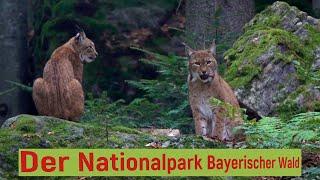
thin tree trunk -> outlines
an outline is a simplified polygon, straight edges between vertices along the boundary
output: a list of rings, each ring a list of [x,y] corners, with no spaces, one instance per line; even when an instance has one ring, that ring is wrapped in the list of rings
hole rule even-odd
[[[4,81],[9,80],[21,83],[26,83],[28,62],[27,43],[27,0],[0,0],[0,65],[1,69],[0,74],[0,92],[2,92],[12,88],[12,86]],[[30,105],[27,101],[29,99],[27,94],[19,90],[15,90],[5,95],[0,96],[0,124],[6,119],[15,115],[22,113],[26,113]]]
[[[312,6],[314,10],[316,10],[320,11],[320,1],[318,0],[312,0]]]
[[[313,9],[317,15],[320,15],[320,0],[312,0],[312,5]]]
[[[195,49],[204,49],[208,43],[207,40],[211,41],[215,36],[215,29],[214,22],[215,16],[214,18],[215,12],[215,1],[213,0],[187,0],[186,3],[186,33],[187,39],[189,46],[190,46]]]
[[[189,45],[195,49],[201,49],[208,48],[212,42],[213,39],[216,39],[218,45],[230,46],[241,34],[243,27],[254,15],[255,9],[255,5],[253,0],[187,0],[186,5],[186,30],[187,38]],[[223,49],[218,50],[218,54],[223,54]]]

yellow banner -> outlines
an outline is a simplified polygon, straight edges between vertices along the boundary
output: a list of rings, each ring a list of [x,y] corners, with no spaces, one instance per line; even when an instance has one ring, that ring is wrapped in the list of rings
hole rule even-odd
[[[19,149],[19,176],[301,176],[301,150],[297,149]]]

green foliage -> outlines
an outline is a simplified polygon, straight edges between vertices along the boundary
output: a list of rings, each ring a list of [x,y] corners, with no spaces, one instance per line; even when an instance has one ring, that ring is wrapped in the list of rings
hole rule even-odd
[[[275,57],[285,63],[293,62],[296,66],[298,71],[299,80],[306,82],[311,82],[310,69],[311,65],[314,59],[314,51],[320,42],[320,31],[310,25],[305,25],[305,27],[308,31],[309,36],[305,41],[300,39],[297,35],[284,29],[282,23],[285,19],[274,13],[270,7],[269,7],[255,16],[253,20],[245,26],[245,33],[234,43],[233,48],[229,49],[225,54],[226,58],[230,61],[227,63],[232,63],[225,74],[226,74],[226,78],[234,88],[237,88],[249,85],[253,78],[261,73],[262,68],[256,60],[260,56],[268,51],[272,47],[274,47]],[[282,53],[278,46],[280,45],[286,47],[286,51]],[[285,8],[290,8],[288,4],[284,4]]]
[[[128,81],[130,85],[142,90],[145,92],[143,99],[140,99],[138,104],[134,101],[127,106],[128,110],[134,108],[136,113],[141,115],[139,118],[145,118],[146,123],[153,126],[172,128],[178,128],[185,132],[191,132],[192,128],[192,120],[189,114],[189,106],[186,80],[188,72],[187,69],[187,63],[185,58],[171,55],[165,56],[141,50],[155,58],[153,59],[142,59],[142,62],[155,67],[159,73],[159,78],[152,80],[144,79],[137,81]],[[153,117],[148,117],[150,114],[156,115]],[[145,108],[149,107],[149,109]]]
[[[282,102],[281,106],[279,106],[278,111],[281,118],[284,119],[288,118],[288,116],[291,117],[298,113],[312,111],[320,111],[320,102],[314,100],[314,93],[311,92],[315,90],[320,88],[315,86],[311,84],[311,85],[300,86],[296,91],[292,93]],[[304,107],[298,104],[298,99],[300,98],[303,97],[303,103]]]
[[[88,96],[85,103],[86,108],[85,109],[85,113],[83,117],[82,118],[82,122],[87,123],[94,123],[99,125],[106,126],[112,125],[113,122],[109,121],[112,119],[117,119],[120,114],[119,113],[120,108],[121,108],[125,101],[121,100],[120,100],[113,102],[108,97],[106,92],[103,92],[101,96],[98,98],[94,98],[92,94],[88,94]],[[121,122],[116,121],[120,124]]]
[[[304,169],[303,170],[302,175],[307,178],[310,179],[314,179],[319,178],[320,171],[320,167],[309,167]]]
[[[86,14],[78,8],[84,1],[68,0],[69,1],[62,0],[33,0],[33,7],[35,10],[33,13],[33,24],[36,35],[34,38],[32,43],[33,53],[35,60],[37,73],[41,73],[44,65],[54,50],[76,34],[78,26],[84,29],[89,37],[97,44],[100,44],[99,36],[107,29],[114,31],[113,27],[105,21],[105,14],[101,14],[101,12],[106,5],[103,1],[98,1],[93,4],[86,4],[88,14]]]
[[[119,148],[146,148],[145,145],[151,142],[156,141],[165,142],[171,139],[167,137],[150,135],[137,130],[121,126],[111,126],[109,132],[109,137],[106,136],[104,130],[104,126],[101,126],[101,122],[90,119],[94,121],[87,121],[84,119],[79,123],[72,122],[51,117],[46,117],[26,115],[21,115],[16,117],[16,121],[12,122],[11,126],[6,128],[2,128],[0,132],[0,173],[1,179],[18,179],[18,150],[24,148],[98,148],[102,149],[106,148],[110,149]],[[172,140],[174,142],[170,144],[169,148],[213,148],[222,147],[221,144],[211,142],[203,140],[201,137],[191,135],[189,136],[182,136],[180,139]],[[114,103],[107,103],[101,99],[90,100],[89,105],[92,109],[94,104],[95,105],[109,104],[107,111],[113,109]],[[100,112],[102,107],[94,108],[94,112]]]
[[[223,111],[224,115],[223,116],[233,119],[237,116],[242,116],[242,112],[239,111],[243,109],[239,109],[230,104],[231,103],[224,102],[216,98],[211,98],[209,101],[213,108],[213,109],[216,108],[222,108],[225,110]]]
[[[158,78],[152,80],[148,79],[144,79],[137,81],[128,81],[129,84],[139,89],[145,93],[143,97],[134,99],[133,101],[126,105],[123,100],[112,103],[105,94],[101,97],[95,99],[89,96],[89,100],[86,101],[86,114],[84,119],[98,119],[103,122],[102,118],[109,119],[109,123],[114,124],[124,124],[130,127],[149,127],[151,126],[159,128],[178,128],[185,132],[192,132],[193,123],[190,114],[188,99],[186,79],[187,75],[187,63],[185,58],[176,56],[166,56],[142,50],[140,50],[154,57],[153,59],[142,59],[141,61],[157,69],[159,74]]]
[[[27,116],[21,116],[19,119],[19,123],[17,123],[15,128],[20,131],[26,133],[35,133],[36,131],[36,124],[35,120]]]
[[[299,80],[299,87],[293,92],[280,100],[281,104],[277,107],[276,111],[279,116],[283,118],[293,117],[293,115],[309,111],[320,111],[319,103],[312,98],[314,89],[319,89],[320,81],[320,70],[312,70],[312,65],[315,59],[315,51],[318,47],[320,42],[320,31],[319,27],[307,24],[303,26],[309,36],[302,40],[300,36],[284,28],[283,24],[286,19],[274,12],[270,6],[260,13],[255,16],[253,20],[246,25],[244,34],[234,43],[233,47],[225,53],[225,57],[228,61],[228,67],[225,73],[225,78],[233,88],[237,88],[250,89],[251,83],[253,79],[260,75],[262,71],[266,71],[268,67],[261,65],[257,58],[271,55],[273,64],[281,63],[285,64],[289,63],[295,65],[296,73],[291,74],[292,78]],[[300,14],[298,9],[290,7],[287,3],[282,3],[282,8],[286,8],[290,12]],[[297,101],[302,94],[303,96],[303,106]],[[281,50],[281,47],[285,47],[285,51]]]
[[[226,52],[225,55],[232,63],[226,72],[226,78],[234,88],[236,88],[249,85],[252,79],[256,76],[261,73],[262,69],[256,61],[257,58],[262,54],[266,52],[269,48],[274,46],[276,52],[275,55],[277,58],[286,63],[295,60],[300,62],[302,67],[305,69],[310,66],[310,62],[312,61],[313,53],[312,49],[302,45],[299,40],[298,37],[290,32],[280,29],[274,28],[270,28],[268,24],[272,22],[266,22],[266,24],[259,24],[252,26],[252,29],[246,31],[244,35],[240,37],[234,45],[234,47]],[[285,45],[288,49],[285,54],[275,47],[280,44]],[[301,71],[301,79],[305,79],[305,74]],[[254,37],[258,39],[257,43],[251,42]]]
[[[247,136],[247,141],[250,146],[254,148],[301,148],[320,149],[320,112],[309,112],[296,115],[291,119],[285,122],[279,118],[273,117],[265,117],[257,122],[249,122],[244,125],[245,132]]]
[[[149,141],[145,134],[140,133],[140,134],[135,133],[134,130],[124,132],[123,128],[118,127],[115,131],[111,130],[110,134],[109,143],[106,139],[103,128],[93,123],[89,124],[81,124],[53,118],[43,118],[26,115],[17,116],[17,121],[9,128],[2,128],[0,132],[0,175],[2,179],[17,179],[18,162],[18,150],[21,148],[93,148],[108,148],[123,147],[127,144],[133,144],[132,147],[143,147]],[[130,141],[123,138],[124,135],[131,136],[133,140]]]

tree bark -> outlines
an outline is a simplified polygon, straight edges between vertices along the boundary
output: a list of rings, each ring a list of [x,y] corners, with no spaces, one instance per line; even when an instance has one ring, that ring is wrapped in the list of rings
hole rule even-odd
[[[27,0],[0,0],[0,65],[1,69],[0,74],[0,92],[2,92],[12,88],[12,86],[4,81],[8,80],[13,81],[25,84],[27,79],[28,71],[28,63],[27,24]],[[30,101],[28,101],[30,96],[27,92],[22,92],[19,88],[7,94],[0,96],[0,126],[4,120],[15,115],[27,112],[30,106]]]
[[[318,16],[320,13],[320,1],[318,0],[312,0],[312,5],[313,9]]]
[[[210,41],[214,38],[216,33],[215,30],[214,21],[215,17],[215,0],[187,0],[186,3],[186,35],[188,43],[189,46],[195,49],[204,49],[206,46],[208,40]]]
[[[312,0],[312,4],[314,9],[320,9],[320,1],[318,0]]]
[[[187,41],[192,48],[197,49],[201,49],[208,48],[212,42],[213,39],[216,39],[218,45],[226,47],[230,47],[233,43],[239,36],[242,32],[244,25],[254,16],[255,8],[254,0],[187,0],[186,5],[186,29]],[[218,54],[222,54],[224,50],[218,47]]]

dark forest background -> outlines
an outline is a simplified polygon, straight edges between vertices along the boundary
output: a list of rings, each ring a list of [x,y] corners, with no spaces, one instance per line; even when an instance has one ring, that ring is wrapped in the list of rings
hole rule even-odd
[[[286,0],[280,3],[273,0],[0,0],[0,178],[14,179],[18,177],[18,148],[147,148],[205,148],[271,148],[275,149],[284,148],[302,149],[302,179],[319,179],[320,170],[320,19],[320,0]],[[229,143],[212,140],[208,141],[194,134],[194,123],[189,105],[187,81],[188,71],[184,43],[195,49],[207,49],[214,39],[216,40],[220,75],[231,85],[240,103],[243,113],[244,124],[240,127],[246,133],[246,141],[237,143]],[[95,44],[99,55],[95,61],[85,65],[84,72],[85,111],[83,117],[76,123],[50,117],[38,116],[31,97],[32,86],[35,79],[41,76],[44,66],[54,50],[75,35],[78,31],[80,26]],[[210,100],[211,105],[224,106],[223,102]],[[179,134],[168,136],[173,130]],[[285,176],[278,179],[290,179]]]

